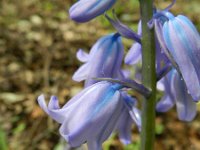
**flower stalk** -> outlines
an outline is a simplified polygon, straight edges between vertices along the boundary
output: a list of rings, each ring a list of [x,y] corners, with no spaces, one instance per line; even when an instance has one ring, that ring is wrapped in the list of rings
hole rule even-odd
[[[142,105],[142,121],[141,142],[141,150],[152,150],[154,149],[155,129],[155,114],[156,94],[156,76],[155,61],[155,57],[156,55],[155,48],[154,29],[149,29],[148,25],[148,21],[152,19],[153,13],[153,0],[140,0],[140,8],[142,24],[142,40],[141,38],[142,44],[142,82],[144,86],[152,90],[151,96],[143,100]]]

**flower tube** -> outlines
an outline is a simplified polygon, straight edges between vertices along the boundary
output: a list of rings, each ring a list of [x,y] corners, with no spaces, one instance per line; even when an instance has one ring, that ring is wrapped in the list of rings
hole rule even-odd
[[[86,22],[102,14],[110,8],[112,7],[112,5],[117,1],[115,0],[79,0],[71,7],[69,11],[70,17],[74,21],[82,23],[82,22]]]
[[[162,46],[167,48],[169,52],[165,51],[164,51],[172,63],[178,71],[181,74],[189,92],[195,101],[196,101],[200,100],[200,68],[199,70],[200,64],[200,36],[194,25],[192,23],[188,18],[182,15],[179,15],[175,17],[169,12],[160,12],[160,18],[158,17],[159,15],[157,15],[158,19],[162,25],[162,30],[156,35],[160,35],[160,43],[162,43]],[[172,62],[174,61],[175,63]]]
[[[119,84],[112,84],[108,82],[100,82],[86,88],[73,98],[66,104],[61,108],[60,108],[58,104],[58,100],[55,96],[51,97],[48,107],[46,106],[44,96],[42,95],[38,97],[38,102],[41,108],[49,115],[55,120],[61,124],[60,133],[63,137],[70,145],[70,146],[75,147],[79,146],[84,143],[87,142],[89,150],[101,150],[101,143],[105,141],[109,137],[113,130],[118,120],[120,115],[122,112],[124,107],[121,94],[120,95],[119,89],[122,88]]]
[[[121,69],[122,60],[123,60],[124,49],[122,44],[120,35],[117,33],[115,34],[111,34],[103,37],[98,40],[94,45],[91,50],[89,54],[85,53],[84,51],[80,50],[77,52],[77,57],[80,61],[85,62],[74,74],[72,78],[74,80],[79,82],[83,80],[85,80],[85,87],[89,86],[97,82],[97,80],[92,79],[95,78],[107,77],[114,78],[122,78],[123,76]]]

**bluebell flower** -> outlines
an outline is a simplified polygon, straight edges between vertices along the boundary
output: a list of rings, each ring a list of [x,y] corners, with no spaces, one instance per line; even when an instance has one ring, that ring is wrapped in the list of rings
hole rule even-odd
[[[130,96],[125,92],[123,92],[122,94],[121,92],[123,99],[124,104],[126,108],[127,109],[123,109],[122,113],[121,113],[118,121],[116,127],[117,132],[118,130],[120,140],[122,143],[126,145],[131,143],[131,134],[132,124],[135,123],[139,131],[141,131],[141,114],[140,110],[136,107],[137,102],[135,98],[133,98]]]
[[[127,54],[124,61],[125,61],[125,63],[129,65],[133,65],[137,63],[141,60],[142,56],[142,48],[141,43],[137,42],[135,42],[130,49]],[[156,39],[155,43],[156,47],[156,68],[158,72],[167,64],[169,63],[169,61],[164,52],[161,45],[160,44],[158,39],[159,37],[154,38]],[[138,33],[136,33],[140,36],[142,36],[142,30],[141,21],[139,21],[138,26]]]
[[[200,100],[200,68],[199,70],[200,64],[200,36],[194,25],[192,23],[188,18],[182,15],[179,15],[175,17],[169,12],[161,12],[160,14],[160,18],[158,17],[159,15],[157,15],[158,19],[157,18],[158,22],[160,22],[155,29],[160,31],[156,34],[160,37],[159,39],[163,49],[168,49],[164,51],[172,63],[182,76],[184,81],[185,81],[187,88],[192,97],[193,97],[194,101],[196,101]],[[158,25],[163,25],[161,29]]]
[[[183,80],[179,74],[174,68],[172,71],[167,74],[168,75],[164,77],[161,82],[163,83],[164,87],[164,91],[165,91],[164,95],[160,101],[158,102],[156,107],[157,111],[161,112],[165,112],[167,111],[175,105],[177,110],[178,116],[179,119],[185,121],[192,121],[196,115],[196,104],[191,96],[188,92],[187,88]]]
[[[104,82],[99,82],[84,89],[61,108],[59,107],[58,100],[55,96],[52,96],[47,107],[45,100],[43,95],[38,97],[38,102],[40,106],[48,115],[61,124],[60,133],[65,140],[69,143],[71,147],[76,147],[86,142],[88,146],[89,150],[101,150],[101,144],[112,134],[113,130],[118,129],[122,135],[126,135],[128,133],[115,126],[120,125],[119,121],[121,117],[122,120],[123,113],[127,108],[124,103],[123,96],[120,90],[122,86],[118,84],[113,84],[108,82],[102,81]],[[139,116],[137,111],[131,113],[136,117],[138,121]],[[131,110],[133,105],[129,105]],[[124,126],[125,124],[121,125]]]
[[[86,22],[102,14],[110,8],[112,7],[112,5],[117,1],[115,0],[79,0],[70,8],[69,12],[70,18],[76,21],[77,22]]]
[[[122,60],[123,60],[124,49],[119,34],[110,34],[99,39],[94,45],[91,50],[89,54],[85,53],[84,51],[80,50],[77,52],[77,58],[84,63],[74,74],[72,78],[74,80],[79,82],[83,80],[85,80],[85,87],[89,86],[97,82],[97,80],[92,79],[95,78],[105,77],[116,78],[122,78],[123,76],[121,69]]]

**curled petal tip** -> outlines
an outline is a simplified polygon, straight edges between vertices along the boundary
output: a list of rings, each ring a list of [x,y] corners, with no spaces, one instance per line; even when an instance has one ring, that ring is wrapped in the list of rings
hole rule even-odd
[[[41,95],[37,98],[37,101],[40,107],[48,114],[49,114],[49,111],[46,104],[45,100],[45,96],[43,94]]]

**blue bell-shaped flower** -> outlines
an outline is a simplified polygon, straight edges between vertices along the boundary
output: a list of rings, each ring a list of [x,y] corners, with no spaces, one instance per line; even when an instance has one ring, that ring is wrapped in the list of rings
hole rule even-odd
[[[86,22],[102,14],[110,8],[112,7],[112,5],[117,1],[115,0],[79,0],[70,8],[69,13],[71,19],[81,23],[82,22]]]
[[[59,107],[57,98],[54,96],[52,96],[47,108],[45,102],[43,94],[38,98],[38,102],[41,108],[49,115],[55,120],[61,124],[60,133],[63,137],[70,145],[70,146],[75,147],[79,146],[84,143],[87,142],[89,150],[101,150],[101,143],[105,141],[109,137],[113,130],[123,109],[123,105],[122,96],[118,90],[122,87],[117,84],[113,84],[106,82],[100,82],[86,88],[73,98],[66,104],[61,108]]]
[[[157,111],[161,112],[165,112],[167,111],[175,105],[176,105],[178,116],[179,119],[185,121],[192,121],[196,115],[196,104],[193,100],[190,94],[188,94],[188,91],[186,86],[183,80],[180,76],[178,72],[174,69],[166,75],[160,82],[163,82],[165,91],[165,94],[159,102],[158,102],[156,107]]]
[[[162,23],[162,29],[157,26],[156,31],[158,28],[159,32],[158,31],[157,34],[160,38],[159,38],[161,45],[165,48],[163,49],[167,49],[166,54],[170,60],[171,60],[175,67],[181,74],[189,92],[195,101],[196,101],[200,100],[200,46],[200,36],[194,25],[192,23],[188,18],[182,15],[179,15],[175,17],[169,12],[160,12],[160,19],[157,14],[157,16],[161,26]]]
[[[59,107],[58,100],[55,96],[52,96],[47,107],[45,100],[43,95],[38,97],[38,102],[40,106],[48,115],[61,124],[60,133],[63,137],[70,145],[71,147],[75,147],[79,146],[84,143],[87,142],[89,150],[101,150],[101,144],[110,136],[114,129],[117,129],[123,139],[123,135],[127,135],[127,131],[123,131],[121,127],[125,125],[124,122],[120,121],[124,115],[128,117],[131,116],[137,124],[141,124],[140,121],[140,115],[134,105],[134,100],[132,104],[125,102],[124,98],[124,94],[119,90],[124,87],[118,84],[114,84],[104,81],[102,81],[88,87],[83,90],[75,96],[67,103],[61,108]],[[130,109],[129,109],[124,105],[128,105]]]
[[[122,60],[123,60],[124,49],[122,44],[120,35],[117,33],[115,34],[111,34],[103,37],[98,40],[94,45],[91,50],[89,54],[85,53],[84,51],[80,50],[77,52],[77,57],[80,61],[85,62],[74,74],[72,78],[74,80],[79,82],[83,80],[85,80],[85,87],[89,86],[97,82],[97,80],[92,79],[95,78],[107,77],[114,78],[122,78],[123,76],[121,69]]]

